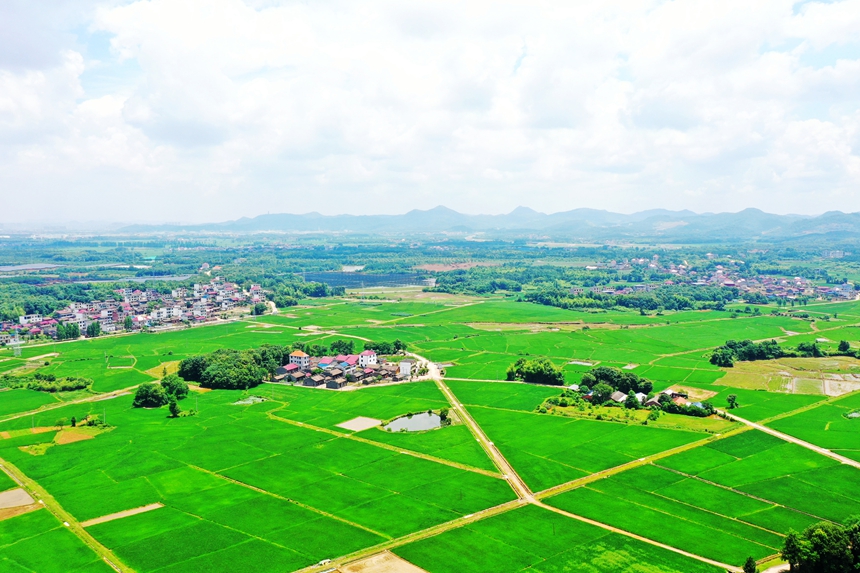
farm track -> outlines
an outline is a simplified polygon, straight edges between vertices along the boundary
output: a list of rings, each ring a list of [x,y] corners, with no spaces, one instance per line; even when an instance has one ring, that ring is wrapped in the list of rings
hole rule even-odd
[[[756,422],[763,425],[805,412],[826,404],[834,402],[860,392],[860,390],[837,396],[829,396],[823,400],[809,404],[800,408],[763,419]]]
[[[99,542],[85,530],[81,523],[68,512],[37,482],[27,476],[18,468],[0,457],[0,469],[6,473],[21,486],[48,511],[54,515],[61,523],[68,524],[68,529],[80,539],[110,566],[121,573],[135,573],[135,570],[125,564],[109,549]]]
[[[207,469],[188,463],[188,467],[213,476],[235,485],[249,489],[293,504],[318,514],[366,531],[381,537],[390,539],[390,536],[384,534],[367,527],[303,503],[274,493],[269,491],[240,481]]]
[[[40,414],[52,410],[70,405],[108,400],[127,394],[134,390],[139,385],[136,385],[102,394],[97,394],[83,398],[55,403],[25,412],[14,414],[0,419],[0,423],[22,418],[36,414]]]
[[[529,488],[507,460],[489,439],[471,415],[457,399],[453,393],[441,379],[437,379],[436,384],[449,401],[451,407],[470,430],[482,447],[501,471],[504,477],[520,499],[530,502],[535,502],[534,496]]]
[[[389,549],[398,547],[436,535],[531,504],[567,517],[674,552],[681,555],[731,571],[739,571],[736,567],[724,564],[545,504],[544,499],[664,458],[711,442],[754,429],[764,432],[849,465],[860,468],[860,463],[823,448],[769,428],[764,424],[815,408],[845,396],[834,397],[765,419],[757,423],[726,413],[727,418],[744,425],[723,433],[599,472],[537,492],[532,492],[442,379],[434,363],[427,361],[431,371],[425,379],[432,378],[457,414],[500,470],[503,475],[366,439],[361,437],[274,416],[269,412],[268,417],[279,421],[345,438],[465,470],[507,480],[519,499],[514,500],[444,523],[400,537],[394,538],[299,502],[213,472],[194,466],[188,466],[243,487],[280,499],[388,539],[379,544],[336,559],[324,566],[316,565],[299,570],[306,573],[323,571]],[[0,458],[0,467],[44,503],[45,507],[63,522],[68,522],[70,530],[117,570],[123,573],[133,573],[133,569],[124,564],[109,550],[92,537],[47,491],[11,464]],[[135,385],[124,389],[44,406],[38,409],[5,417],[0,422],[12,420],[70,405],[111,399],[134,390]],[[339,335],[363,340],[367,339],[337,332],[335,327],[329,327],[319,333],[331,336]],[[662,358],[707,351],[709,348],[662,355],[651,363]],[[376,325],[362,327],[390,328],[403,318],[399,318]],[[424,316],[472,305],[458,305],[415,316]],[[859,324],[841,325],[819,330],[813,327],[813,332],[825,332]],[[788,334],[787,338],[810,333]],[[427,360],[420,356],[414,355],[418,360]],[[748,494],[743,494],[754,499],[760,499]],[[487,382],[503,382],[495,379]]]
[[[860,470],[860,462],[838,454],[828,449],[821,447],[784,433],[778,431],[758,423],[757,423],[723,412],[728,418],[742,423],[750,427],[791,443],[795,444],[817,453],[838,461],[843,464],[852,466]]]
[[[450,530],[459,528],[521,507],[527,503],[522,500],[517,499],[466,516],[375,545],[332,560],[324,565],[312,565],[294,572],[295,573],[320,573],[333,570],[339,566],[359,560],[383,551],[389,550],[440,534]]]
[[[714,435],[708,438],[687,444],[668,450],[660,452],[617,466],[600,471],[578,479],[543,490],[534,494],[535,498],[540,500],[560,494],[583,486],[588,484],[641,466],[650,464],[664,458],[703,446],[714,441],[720,440],[748,431],[748,427],[740,427],[719,435]]]
[[[689,479],[693,479],[700,482],[758,501],[785,508],[808,516],[820,520],[824,520],[824,518],[805,512],[795,508],[791,508],[775,502],[771,500],[754,495],[719,483],[704,479],[698,476],[685,473],[675,469],[659,465],[660,464],[654,464],[656,467],[671,472]],[[778,532],[774,532],[781,536],[782,534]]]
[[[354,435],[312,425],[297,421],[279,417],[273,414],[279,410],[275,410],[268,413],[268,417],[273,420],[331,435],[339,438],[343,438],[378,447],[387,450],[427,460],[463,470],[481,474],[489,477],[498,478],[503,477],[498,473],[489,471],[422,453],[389,444],[378,442]]]
[[[536,502],[536,505],[542,508],[553,512],[603,529],[611,532],[626,536],[651,545],[721,568],[727,571],[738,573],[742,570],[737,567],[706,558],[657,541],[587,518],[577,515],[555,507],[547,505],[541,502]]]

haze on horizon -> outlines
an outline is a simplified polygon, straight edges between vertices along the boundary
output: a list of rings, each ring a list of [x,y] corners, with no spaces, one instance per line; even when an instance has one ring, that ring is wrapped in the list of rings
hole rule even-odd
[[[310,3],[268,0],[57,0],[50,8],[23,0],[0,3],[0,223],[87,221],[210,222],[268,213],[393,214],[443,205],[463,213],[501,214],[523,205],[548,214],[583,207],[627,213],[656,208],[722,213],[752,207],[773,213],[818,214],[829,210],[860,211],[860,0],[797,3],[790,0],[578,3],[401,2],[387,1]]]

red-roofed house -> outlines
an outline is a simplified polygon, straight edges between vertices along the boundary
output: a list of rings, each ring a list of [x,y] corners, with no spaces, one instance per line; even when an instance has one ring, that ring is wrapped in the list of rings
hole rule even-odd
[[[377,364],[377,356],[374,350],[365,350],[359,354],[358,359],[358,363],[360,367],[364,368],[371,364]]]

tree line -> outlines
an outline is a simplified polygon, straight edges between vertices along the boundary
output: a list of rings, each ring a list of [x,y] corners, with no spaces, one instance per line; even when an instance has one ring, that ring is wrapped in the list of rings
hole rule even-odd
[[[794,349],[781,346],[774,340],[770,340],[757,343],[750,340],[737,341],[729,339],[725,344],[716,348],[711,354],[709,359],[710,363],[722,367],[732,367],[736,361],[752,361],[776,359],[786,357],[794,357],[815,358],[830,355],[848,356],[857,358],[860,354],[859,350],[852,349],[849,342],[844,340],[840,341],[835,352],[829,353],[815,342],[800,342]]]

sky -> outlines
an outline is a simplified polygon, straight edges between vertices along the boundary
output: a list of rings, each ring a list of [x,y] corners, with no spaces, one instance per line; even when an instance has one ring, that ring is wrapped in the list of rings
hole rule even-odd
[[[653,208],[719,212],[755,207],[769,212],[815,214],[830,210],[860,211],[860,1],[721,0],[569,2],[393,1],[142,0],[134,1],[51,0],[50,6],[30,0],[0,1],[0,223],[89,221],[208,222],[269,213],[397,213],[443,205],[465,213],[503,214],[522,204],[546,213],[585,207],[628,213]]]

